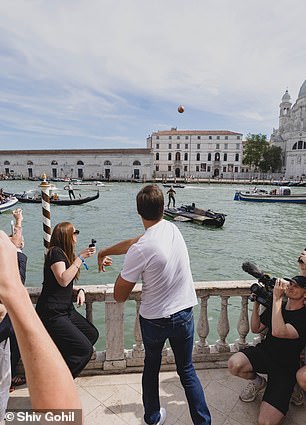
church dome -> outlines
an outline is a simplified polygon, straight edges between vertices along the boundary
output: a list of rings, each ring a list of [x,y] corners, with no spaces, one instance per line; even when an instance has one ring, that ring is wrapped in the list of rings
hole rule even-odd
[[[306,95],[306,80],[305,80],[302,85],[299,92],[298,97],[299,98],[300,98]]]
[[[282,102],[290,102],[291,98],[288,92],[288,90],[286,90],[286,91],[282,98]]]

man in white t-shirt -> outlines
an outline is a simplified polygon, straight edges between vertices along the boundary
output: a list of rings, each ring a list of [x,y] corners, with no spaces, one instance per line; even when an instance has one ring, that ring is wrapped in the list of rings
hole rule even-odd
[[[164,424],[166,417],[166,410],[160,407],[159,394],[159,382],[158,378],[161,362],[161,355],[165,342],[168,338],[175,357],[177,370],[186,395],[193,423],[199,425],[211,425],[210,413],[206,404],[203,390],[192,363],[192,355],[194,332],[194,325],[192,307],[197,304],[197,300],[191,272],[188,252],[183,238],[177,227],[171,223],[163,220],[164,202],[163,193],[157,185],[147,185],[137,194],[137,210],[142,219],[145,231],[142,236],[121,242],[111,247],[100,250],[98,257],[99,271],[105,270],[101,263],[107,255],[126,254],[122,271],[117,277],[114,290],[114,297],[117,302],[125,302],[137,281],[142,280],[142,296],[140,310],[140,322],[145,354],[142,383],[145,424]]]

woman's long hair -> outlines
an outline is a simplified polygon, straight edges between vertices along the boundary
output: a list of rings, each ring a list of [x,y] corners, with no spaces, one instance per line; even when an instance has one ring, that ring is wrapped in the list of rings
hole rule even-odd
[[[72,264],[76,257],[74,249],[75,244],[73,235],[74,233],[74,227],[72,223],[68,222],[59,222],[54,228],[51,236],[49,248],[47,256],[50,253],[53,247],[57,247],[61,248],[65,255],[70,265]],[[76,274],[75,278],[78,279],[80,271],[78,270],[77,274]]]

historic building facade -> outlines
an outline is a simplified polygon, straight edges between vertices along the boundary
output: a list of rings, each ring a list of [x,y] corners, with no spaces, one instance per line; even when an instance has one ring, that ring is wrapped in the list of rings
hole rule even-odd
[[[154,163],[155,177],[160,178],[178,178],[183,177],[206,178],[215,177],[232,178],[243,170],[241,169],[243,148],[242,145],[242,133],[227,131],[183,130],[177,130],[177,127],[170,130],[153,132],[147,139],[147,147],[153,150],[154,154]]]
[[[40,177],[45,173],[48,178],[74,178],[98,180],[105,179],[127,180],[132,179],[151,179],[153,171],[153,153],[151,149],[76,149],[64,150],[4,150],[0,151],[0,174],[8,176],[20,176],[24,178],[31,178]]]
[[[280,104],[279,123],[279,129],[273,129],[271,137],[271,143],[282,148],[284,169],[285,177],[289,179],[299,179],[305,177],[306,173],[306,79],[300,89],[296,102],[292,106],[291,98],[287,89],[283,96]]]

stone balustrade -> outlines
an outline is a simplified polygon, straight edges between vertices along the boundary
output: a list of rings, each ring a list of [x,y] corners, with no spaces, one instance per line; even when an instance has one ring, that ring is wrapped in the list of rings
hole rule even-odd
[[[248,296],[250,292],[250,286],[254,281],[245,280],[241,281],[196,282],[195,286],[199,304],[195,309],[195,327],[196,331],[193,358],[196,369],[226,367],[229,356],[234,352],[254,342],[253,340],[246,341],[249,333]],[[105,351],[96,351],[82,374],[97,374],[138,372],[142,370],[144,358],[144,352],[139,322],[139,310],[141,298],[141,284],[136,284],[129,298],[135,304],[134,343],[130,349],[125,349],[124,322],[125,304],[117,303],[113,297],[113,285],[86,286],[86,317],[94,323],[93,310],[93,303],[104,303],[105,319],[105,331],[100,333],[105,339]],[[230,326],[229,301],[232,302],[234,296],[236,313],[239,317],[236,324],[237,338],[233,341],[227,341],[229,332],[234,333]],[[162,370],[175,370],[175,364],[172,349],[165,346],[162,356]],[[27,288],[34,305],[40,292],[40,288]],[[214,315],[219,318],[212,321],[209,316],[209,307],[213,302],[214,308]],[[214,335],[218,335],[219,339],[212,344],[207,343],[212,330]]]

